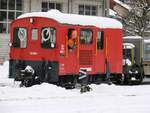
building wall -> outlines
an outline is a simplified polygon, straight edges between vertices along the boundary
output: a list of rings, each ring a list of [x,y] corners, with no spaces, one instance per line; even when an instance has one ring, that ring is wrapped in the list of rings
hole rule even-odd
[[[62,12],[65,13],[71,13],[78,14],[79,10],[79,4],[82,5],[92,5],[97,7],[97,15],[100,16],[106,16],[107,14],[107,10],[104,9],[110,9],[106,7],[109,7],[109,0],[22,0],[23,1],[23,5],[22,9],[23,13],[32,12],[42,11],[41,10],[41,6],[42,2],[50,2],[61,3],[62,5]],[[8,56],[9,50],[9,45],[8,47],[9,39],[9,33],[0,33],[0,64],[5,60],[7,60],[9,55]],[[69,1],[69,3],[67,2]]]
[[[92,5],[97,6],[98,10],[98,16],[104,16],[105,14],[104,15],[104,10],[105,6],[104,5],[104,1],[108,1],[107,0],[26,0],[24,2],[24,12],[34,12],[41,11],[41,3],[44,2],[50,2],[61,3],[62,5],[62,12],[64,13],[68,13],[68,6],[69,6],[69,13],[79,14],[78,13],[78,6],[79,4],[86,5]],[[69,5],[68,3],[68,1],[69,1]],[[31,6],[30,4],[31,2]]]

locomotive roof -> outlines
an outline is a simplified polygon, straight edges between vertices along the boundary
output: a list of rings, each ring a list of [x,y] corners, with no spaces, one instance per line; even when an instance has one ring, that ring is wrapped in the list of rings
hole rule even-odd
[[[135,45],[131,43],[123,43],[123,48],[126,49],[130,49],[135,48]]]
[[[150,39],[146,39],[145,38],[144,43],[150,43]]]
[[[123,39],[142,39],[142,37],[140,36],[127,36],[123,37]]]
[[[43,17],[53,19],[59,22],[60,23],[65,24],[78,25],[82,25],[93,26],[101,28],[117,28],[122,29],[122,24],[118,21],[114,19],[105,17],[91,16],[80,15],[74,14],[68,14],[62,13],[57,10],[51,10],[47,12],[38,12],[26,13],[18,17],[19,18],[34,17]]]

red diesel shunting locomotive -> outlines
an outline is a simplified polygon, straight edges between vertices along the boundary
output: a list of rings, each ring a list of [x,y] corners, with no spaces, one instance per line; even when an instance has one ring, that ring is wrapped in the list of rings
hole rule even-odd
[[[32,85],[33,79],[37,78],[41,82],[47,81],[45,82],[64,84],[70,83],[74,84],[79,74],[79,69],[84,69],[88,72],[88,77],[89,82],[98,82],[101,78],[104,79],[106,78],[106,74],[109,73],[110,75],[110,79],[117,82],[121,80],[123,68],[122,63],[122,24],[116,20],[108,18],[103,17],[87,16],[72,14],[65,14],[60,12],[56,10],[51,10],[47,12],[36,12],[24,14],[17,19],[12,22],[10,32],[11,41],[12,45],[10,49],[10,72],[9,76],[25,82]],[[26,76],[22,73],[28,70]]]

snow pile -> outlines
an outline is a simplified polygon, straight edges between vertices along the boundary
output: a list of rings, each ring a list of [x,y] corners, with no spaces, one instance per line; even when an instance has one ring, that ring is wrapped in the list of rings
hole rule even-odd
[[[75,89],[71,90],[66,90],[63,88],[57,87],[53,85],[48,84],[44,83],[46,84],[38,85],[28,88],[18,88],[4,87],[0,87],[0,108],[2,113],[50,113],[48,112],[57,113],[110,113],[149,113],[150,111],[149,106],[150,102],[150,98],[149,97],[150,93],[149,86],[119,86],[102,84],[100,85],[91,85],[91,86],[93,90],[92,91],[88,93],[80,94],[79,90]]]
[[[66,88],[58,87],[58,86],[46,83],[44,83],[40,85],[35,85],[31,87],[28,88],[24,87],[13,87],[13,88],[9,86],[4,87],[0,88],[0,99],[1,101],[12,100],[20,100],[37,99],[43,99],[60,98],[66,98],[74,95],[72,94],[74,93],[70,93],[69,90],[64,89]]]
[[[101,28],[117,28],[122,29],[122,24],[118,21],[114,19],[105,17],[91,16],[82,15],[72,14],[68,14],[62,13],[57,10],[53,10],[55,9],[51,10],[47,12],[37,12],[27,13],[22,15],[18,17],[18,19],[22,18],[33,17],[43,17],[53,19],[59,22],[59,23],[66,24],[76,25],[80,25],[95,26]]]
[[[2,87],[7,86],[9,86],[14,87],[19,86],[20,83],[18,82],[17,81],[14,85],[14,79],[10,79],[8,78],[9,72],[9,63],[7,60],[6,63],[5,61],[3,65],[0,65],[0,87],[4,86]]]
[[[8,72],[9,68],[8,70],[9,64],[8,60],[6,63],[5,61],[3,65],[0,65],[0,79],[4,78],[8,78]]]
[[[22,87],[23,88],[18,87],[14,87],[10,80],[8,85],[2,86],[0,85],[0,112],[3,113],[57,113],[109,113],[150,113],[149,104],[150,106],[150,97],[149,99],[150,93],[150,86],[148,85],[134,86],[121,86],[102,84],[98,85],[94,85],[94,84],[90,86],[93,90],[90,92],[81,94],[79,89],[67,90],[63,88],[53,85],[46,83],[44,83],[40,85],[36,85],[28,88]],[[8,62],[7,62],[3,64],[5,65],[0,67],[0,75],[4,75],[0,77],[0,83],[2,79],[7,80],[8,74]],[[7,81],[3,81],[3,83],[7,83]]]

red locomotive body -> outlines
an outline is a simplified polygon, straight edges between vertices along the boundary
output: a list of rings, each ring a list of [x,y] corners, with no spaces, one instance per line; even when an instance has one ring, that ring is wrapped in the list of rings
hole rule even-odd
[[[23,15],[11,23],[10,36],[11,37],[10,41],[12,45],[10,49],[10,77],[16,77],[21,76],[19,72],[29,66],[34,75],[38,76],[40,81],[45,81],[57,83],[60,82],[66,83],[67,82],[72,82],[78,77],[80,69],[85,69],[89,76],[89,81],[94,82],[101,78],[105,78],[107,71],[107,67],[110,74],[111,78],[115,78],[113,80],[117,81],[121,79],[122,71],[122,25],[118,21],[111,19],[107,18],[97,17],[84,16],[72,14],[63,14],[57,11],[53,10],[48,12],[38,12],[26,14]],[[106,64],[109,63],[108,67]]]

